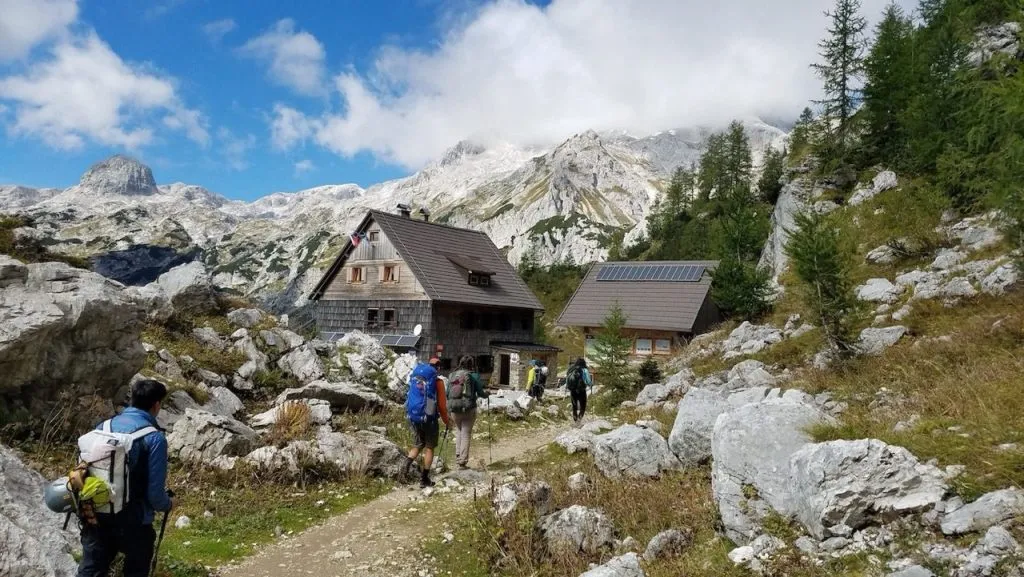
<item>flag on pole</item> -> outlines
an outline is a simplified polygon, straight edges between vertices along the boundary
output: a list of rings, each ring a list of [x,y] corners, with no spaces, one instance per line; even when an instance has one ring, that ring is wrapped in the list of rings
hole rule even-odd
[[[360,244],[361,240],[361,235],[357,233],[354,232],[350,234],[350,240],[353,246],[356,247]]]

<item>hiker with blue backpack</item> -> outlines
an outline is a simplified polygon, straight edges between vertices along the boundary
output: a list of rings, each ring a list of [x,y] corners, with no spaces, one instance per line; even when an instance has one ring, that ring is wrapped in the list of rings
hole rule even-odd
[[[464,356],[459,359],[459,368],[449,376],[447,395],[448,406],[457,431],[456,440],[456,464],[461,470],[468,467],[472,431],[477,415],[477,400],[481,398],[486,399],[489,395],[482,383],[479,375],[475,370],[475,363],[473,357]]]
[[[583,418],[587,404],[587,387],[592,387],[593,383],[592,377],[587,367],[586,360],[582,357],[577,359],[575,363],[569,366],[566,376],[566,385],[571,398],[573,418],[575,423],[579,424]]]
[[[438,374],[439,359],[432,357],[428,363],[418,363],[410,376],[406,405],[407,415],[413,435],[414,445],[409,451],[405,468],[406,477],[411,476],[413,467],[420,454],[424,458],[420,474],[420,485],[423,489],[434,485],[429,476],[439,437],[439,419],[444,421],[447,428],[451,426],[444,385]]]

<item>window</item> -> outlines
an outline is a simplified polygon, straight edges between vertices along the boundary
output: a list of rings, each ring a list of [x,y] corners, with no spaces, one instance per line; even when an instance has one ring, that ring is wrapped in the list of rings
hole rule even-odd
[[[380,281],[383,283],[398,283],[398,267],[394,265],[384,265],[381,270],[381,276]]]
[[[494,319],[495,315],[488,313],[479,313],[477,316],[478,326],[476,327],[480,330],[488,331],[493,329],[495,324]]]
[[[361,267],[354,267],[350,269],[349,283],[364,283],[364,269]]]
[[[469,277],[469,284],[473,286],[478,286],[479,284],[480,278],[479,276],[474,274],[470,274]]]
[[[480,275],[479,280],[479,286],[484,287],[489,287],[491,283],[490,282],[490,276]]]
[[[471,273],[468,278],[469,284],[473,286],[488,287],[491,285],[491,281],[490,276],[482,274]]]
[[[397,327],[396,312],[394,309],[383,309],[383,317],[382,326],[386,328],[393,328]]]
[[[648,338],[637,338],[635,341],[635,350],[636,354],[643,355],[647,355],[652,353],[652,339]]]
[[[489,355],[481,355],[476,357],[476,367],[478,372],[484,374],[493,372],[494,367],[493,364],[493,357]]]
[[[460,319],[460,328],[463,330],[472,330],[476,329],[476,316],[474,312],[470,311],[462,311]]]
[[[379,309],[370,308],[372,309],[367,309],[366,326],[368,329],[377,328],[379,320]]]
[[[655,339],[655,347],[654,349],[656,353],[671,353],[672,348],[670,339]]]
[[[369,231],[367,237],[369,241],[369,242],[374,243],[379,241],[380,231]]]

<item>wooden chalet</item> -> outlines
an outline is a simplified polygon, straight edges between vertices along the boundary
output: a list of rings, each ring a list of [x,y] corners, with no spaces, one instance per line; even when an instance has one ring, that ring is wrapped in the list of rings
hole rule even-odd
[[[535,321],[543,306],[485,233],[431,222],[427,211],[419,211],[423,218],[413,218],[409,208],[400,204],[398,214],[370,210],[311,294],[316,322],[323,338],[330,341],[357,329],[380,339],[381,344],[399,352],[414,352],[422,361],[437,355],[445,370],[452,368],[463,354],[475,357],[481,373],[495,386],[517,386],[524,381],[528,360],[539,359],[553,363],[559,349],[533,342]]]
[[[579,327],[585,335],[585,353],[589,362],[593,352],[594,339],[600,332],[605,319],[617,302],[627,317],[625,332],[632,342],[632,354],[634,361],[654,356],[666,356],[674,354],[694,336],[706,331],[720,320],[718,309],[710,298],[711,278],[709,271],[718,265],[717,261],[659,261],[655,262],[606,262],[593,265],[558,319],[558,324],[562,326]]]

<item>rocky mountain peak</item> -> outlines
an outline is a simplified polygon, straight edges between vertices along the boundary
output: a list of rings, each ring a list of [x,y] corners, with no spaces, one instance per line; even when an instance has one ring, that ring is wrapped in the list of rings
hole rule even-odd
[[[105,195],[148,196],[158,192],[151,168],[133,158],[121,155],[116,155],[91,166],[82,176],[79,183],[82,188]]]
[[[457,163],[467,157],[478,155],[486,151],[484,147],[466,140],[462,140],[446,151],[444,155],[438,163],[441,166],[449,166]]]

